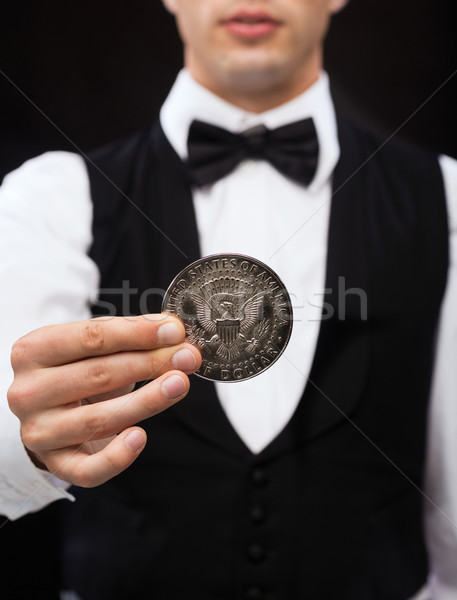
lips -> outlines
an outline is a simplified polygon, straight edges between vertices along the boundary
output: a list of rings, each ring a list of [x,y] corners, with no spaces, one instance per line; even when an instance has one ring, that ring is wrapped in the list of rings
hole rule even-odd
[[[272,34],[280,27],[281,23],[269,14],[265,12],[260,12],[240,11],[226,19],[222,23],[225,28],[232,34],[238,37],[252,39],[267,36]]]

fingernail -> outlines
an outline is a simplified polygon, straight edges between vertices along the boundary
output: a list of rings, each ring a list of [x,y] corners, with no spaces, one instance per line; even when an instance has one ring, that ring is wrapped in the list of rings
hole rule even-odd
[[[143,432],[136,430],[127,435],[124,442],[125,444],[131,451],[136,452],[145,445],[145,436]]]
[[[191,371],[195,369],[196,364],[196,360],[194,354],[189,349],[183,348],[176,352],[173,356],[171,361],[173,368],[184,371]]]
[[[180,376],[176,375],[172,375],[165,380],[162,384],[161,388],[164,395],[170,400],[180,396],[186,391],[186,384],[184,380]]]
[[[182,334],[180,329],[177,323],[169,322],[159,327],[157,335],[159,344],[164,345],[173,345],[182,342]]]

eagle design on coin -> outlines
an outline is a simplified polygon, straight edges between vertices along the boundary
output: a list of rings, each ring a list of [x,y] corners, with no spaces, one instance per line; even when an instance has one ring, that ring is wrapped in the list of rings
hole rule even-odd
[[[204,297],[193,294],[189,294],[196,307],[197,323],[187,329],[189,338],[198,337],[198,329],[213,336],[208,340],[203,340],[207,343],[218,342],[218,347],[215,354],[229,360],[237,358],[243,348],[251,347],[250,354],[253,350],[253,339],[248,339],[248,334],[254,335],[254,328],[263,322],[263,304],[264,292],[259,292],[247,300],[243,294],[229,294],[221,293],[215,294],[210,298],[211,305]],[[198,338],[198,343],[202,344],[202,338]],[[268,329],[267,322],[263,330]],[[256,330],[260,332],[262,328]]]

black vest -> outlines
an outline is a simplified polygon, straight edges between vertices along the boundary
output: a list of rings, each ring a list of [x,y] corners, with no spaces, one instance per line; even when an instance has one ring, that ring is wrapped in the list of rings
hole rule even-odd
[[[281,434],[259,455],[251,454],[226,419],[211,383],[193,376],[190,395],[176,406],[142,424],[148,432],[148,446],[127,472],[95,490],[74,489],[77,503],[65,503],[64,588],[76,590],[84,600],[147,598],[158,600],[405,600],[424,583],[428,571],[422,526],[422,494],[426,416],[432,366],[434,333],[446,281],[448,236],[443,185],[436,157],[391,142],[377,151],[379,140],[340,120],[341,157],[334,174],[326,279],[327,295],[311,374],[296,413]],[[200,255],[190,187],[182,164],[157,125],[144,133],[93,153],[88,164],[94,207],[94,241],[91,254],[101,270],[101,288],[121,288],[126,280],[131,290],[128,307],[119,293],[104,292],[100,300],[114,303],[118,314],[160,310],[160,292],[181,269]],[[367,319],[361,310],[360,297],[350,288],[360,288],[367,294]]]

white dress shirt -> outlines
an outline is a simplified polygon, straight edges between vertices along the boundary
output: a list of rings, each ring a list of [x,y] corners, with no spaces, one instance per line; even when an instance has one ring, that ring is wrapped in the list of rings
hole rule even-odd
[[[193,198],[202,253],[235,252],[251,255],[272,267],[283,280],[292,298],[294,310],[293,334],[283,357],[259,377],[231,384],[216,384],[218,397],[233,428],[253,453],[258,453],[276,437],[293,415],[304,389],[316,347],[324,288],[332,173],[339,156],[335,116],[326,74],[301,96],[277,108],[258,115],[238,109],[200,87],[185,70],[181,72],[159,114],[165,134],[179,156],[186,159],[187,130],[195,117],[236,132],[261,124],[272,128],[307,117],[314,118],[320,149],[317,173],[307,190],[283,177],[268,162],[248,160],[215,184],[194,191]],[[0,280],[3,286],[1,318],[0,365],[0,512],[12,519],[41,508],[53,500],[68,495],[62,483],[35,469],[22,447],[17,419],[10,413],[4,396],[13,378],[8,356],[13,341],[28,331],[48,323],[56,323],[88,318],[90,301],[96,296],[99,279],[97,267],[86,255],[91,242],[92,209],[85,163],[73,153],[48,153],[30,161],[6,177],[0,191]],[[452,461],[457,454],[457,369],[453,368],[457,355],[457,202],[457,161],[442,156],[440,162],[445,182],[450,224],[451,263],[446,293],[442,309],[430,409],[430,440],[427,457],[426,495],[434,504],[426,502],[427,537],[433,570],[432,585],[434,600],[457,599],[457,473]]]
[[[311,366],[319,329],[322,296],[325,285],[325,267],[331,188],[330,178],[339,156],[335,115],[328,88],[328,78],[324,74],[308,92],[277,108],[259,115],[248,113],[229,104],[195,83],[187,71],[182,71],[159,116],[165,133],[180,158],[187,159],[187,133],[192,120],[196,118],[238,132],[260,124],[273,128],[307,117],[314,117],[321,153],[316,176],[308,189],[280,175],[269,162],[247,160],[233,172],[213,185],[194,191],[194,203],[201,249],[204,255],[222,252],[234,252],[250,255],[269,265],[280,277],[291,295],[294,311],[294,319],[291,339],[283,357],[259,377],[231,384],[216,383],[218,395],[225,412],[236,431],[252,452],[258,453],[282,430],[292,415],[302,395]],[[300,227],[309,221],[311,226]]]

